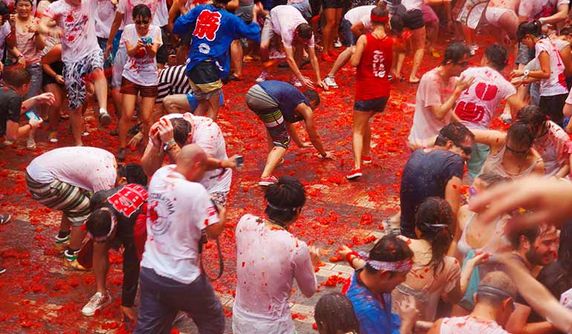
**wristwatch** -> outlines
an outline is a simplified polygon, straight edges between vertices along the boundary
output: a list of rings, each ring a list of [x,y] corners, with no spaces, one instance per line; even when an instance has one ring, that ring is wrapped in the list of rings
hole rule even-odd
[[[525,69],[523,72],[523,78],[525,79],[529,76],[530,72],[530,71],[529,69]]]
[[[174,148],[178,144],[174,141],[176,140],[171,139],[163,145],[163,151],[166,152],[167,152]]]

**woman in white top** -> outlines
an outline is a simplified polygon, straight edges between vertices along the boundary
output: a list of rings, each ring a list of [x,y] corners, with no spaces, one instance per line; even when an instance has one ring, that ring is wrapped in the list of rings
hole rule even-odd
[[[535,48],[536,57],[541,68],[534,70],[530,70],[526,69],[513,71],[513,76],[522,77],[522,83],[527,83],[535,81],[540,81],[540,99],[539,106],[543,113],[560,126],[563,124],[563,109],[568,93],[565,71],[565,64],[556,45],[550,38],[543,36],[542,31],[542,24],[538,21],[524,22],[519,25],[517,31],[517,40],[529,48]]]
[[[152,20],[151,10],[147,5],[139,4],[133,8],[132,15],[134,24],[126,25],[123,32],[120,43],[124,43],[128,57],[123,69],[121,86],[122,100],[122,111],[119,123],[119,132],[120,148],[117,157],[121,161],[125,159],[127,142],[127,132],[134,114],[137,95],[141,96],[140,112],[139,116],[142,122],[143,143],[147,143],[147,138],[151,124],[151,116],[158,91],[158,73],[156,55],[159,47],[163,44],[160,27],[151,24]]]

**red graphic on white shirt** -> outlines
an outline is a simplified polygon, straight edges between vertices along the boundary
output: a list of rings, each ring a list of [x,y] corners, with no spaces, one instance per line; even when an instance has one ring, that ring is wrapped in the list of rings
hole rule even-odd
[[[494,85],[490,85],[485,83],[479,82],[476,86],[475,88],[476,96],[482,100],[484,101],[488,101],[493,100],[496,96],[498,92],[498,87]]]
[[[221,19],[222,16],[220,12],[213,12],[205,8],[199,15],[196,21],[196,25],[194,30],[193,35],[201,39],[205,38],[209,41],[214,41],[216,37],[217,32],[220,27]]]
[[[158,206],[158,202],[156,200],[149,205],[148,206],[148,216],[151,221],[152,224],[156,223],[159,217],[158,212],[157,214],[156,207]]]
[[[146,202],[147,198],[147,192],[145,188],[139,185],[133,184],[128,184],[122,188],[114,194],[108,198],[108,202],[112,205],[114,209],[128,218],[142,206]]]
[[[460,119],[472,122],[480,122],[485,115],[486,110],[484,106],[478,103],[472,102],[460,101],[455,108],[455,113]],[[487,83],[479,82],[475,87],[475,97],[483,101],[490,101],[496,98],[499,90],[497,86],[488,84]],[[465,92],[465,94],[469,94],[468,88]]]

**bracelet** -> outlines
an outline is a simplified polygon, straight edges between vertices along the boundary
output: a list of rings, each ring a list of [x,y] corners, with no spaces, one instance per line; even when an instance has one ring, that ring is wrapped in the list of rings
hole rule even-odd
[[[352,262],[351,256],[353,255],[355,257],[359,257],[359,254],[355,251],[353,251],[346,254],[346,260],[351,266]]]

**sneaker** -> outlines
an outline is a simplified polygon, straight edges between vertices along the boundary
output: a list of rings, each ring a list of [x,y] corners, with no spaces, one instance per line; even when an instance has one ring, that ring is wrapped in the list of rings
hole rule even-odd
[[[334,88],[338,88],[338,86],[333,76],[328,76],[324,79],[324,83],[329,87]]]
[[[108,292],[102,293],[97,291],[90,299],[87,304],[83,307],[81,311],[84,316],[92,316],[99,310],[103,308],[111,303],[111,297]]]
[[[362,163],[368,165],[366,164],[371,164],[372,162],[373,161],[371,156],[362,156]]]
[[[293,76],[291,79],[291,83],[296,87],[302,87],[303,85],[301,81],[296,77]]]
[[[55,240],[56,244],[62,244],[68,241],[69,241],[70,237],[70,232],[64,233],[59,232],[58,235],[55,236]]]
[[[111,117],[107,111],[106,109],[100,108],[99,113],[99,121],[100,125],[105,127],[109,125],[112,122]]]
[[[87,271],[88,269],[83,266],[79,263],[77,259],[76,259],[72,261],[68,261],[67,259],[65,260],[64,261],[64,265],[69,268],[79,271]]]
[[[35,150],[37,146],[36,147],[36,143],[34,139],[35,138],[28,138],[26,144],[26,148],[29,150]]]
[[[67,248],[64,252],[64,256],[65,260],[69,262],[73,262],[73,261],[77,260],[77,255],[79,251],[80,250],[72,252],[68,249]]]
[[[127,153],[125,148],[120,148],[118,152],[117,157],[116,155],[118,161],[124,161]]]
[[[6,268],[2,267],[0,267],[0,274],[2,274],[6,272]]]
[[[346,174],[346,179],[351,180],[357,179],[358,178],[364,175],[361,170],[362,169],[353,169],[347,176]]]
[[[51,133],[50,131],[48,138],[50,143],[56,143],[58,142],[57,133],[56,131],[52,131]]]
[[[334,47],[337,48],[341,48],[342,46],[342,44],[340,40],[339,41],[339,37],[334,43]]]
[[[260,75],[257,77],[255,81],[258,83],[262,82],[267,80],[269,76],[268,72],[264,71],[262,71]]]
[[[87,131],[83,131],[82,133],[82,137],[86,137],[90,135],[90,132],[86,130]]]
[[[271,176],[267,177],[261,178],[259,182],[258,181],[258,185],[263,186],[269,186],[278,182],[278,180],[277,178],[273,176]]]
[[[7,224],[11,219],[11,215],[9,214],[0,214],[0,225]]]

